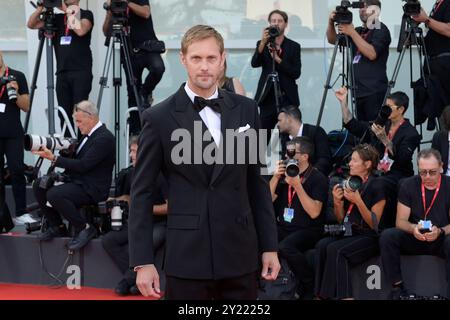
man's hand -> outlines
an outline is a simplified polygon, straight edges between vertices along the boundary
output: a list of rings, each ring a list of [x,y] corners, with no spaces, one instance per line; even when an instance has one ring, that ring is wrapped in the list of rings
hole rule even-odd
[[[355,34],[356,34],[356,31],[353,24],[339,24],[338,27],[338,32],[351,37]]]
[[[422,7],[421,10],[420,14],[416,16],[414,16],[410,17],[415,21],[420,23],[424,22],[429,18],[428,15]]]
[[[372,123],[371,129],[372,131],[381,142],[385,145],[389,142],[389,140],[386,133],[385,128],[374,123],[373,125]]]
[[[300,176],[292,177],[285,175],[285,180],[287,184],[291,186],[295,189],[299,188],[301,184]]]
[[[336,13],[335,9],[334,11],[331,12],[329,16],[329,23],[330,25],[334,25],[334,21]]]
[[[422,241],[427,241],[427,240],[424,234],[420,233],[419,228],[420,227],[418,223],[414,228],[413,233],[414,236],[417,240]]]
[[[279,179],[285,175],[286,167],[283,160],[279,160],[276,165],[275,172],[274,171],[274,176],[278,179]]]
[[[281,267],[278,259],[277,252],[264,252],[262,255],[262,271],[261,276],[266,280],[276,280],[277,277]]]
[[[267,28],[266,28],[264,29],[263,30],[261,41],[262,46],[263,45],[266,45],[269,40],[270,37],[269,32]]]
[[[51,161],[53,161],[55,156],[54,155],[50,150],[45,147],[44,146],[41,150],[37,151],[33,151],[32,153],[41,157],[47,159]]]
[[[161,297],[160,292],[160,282],[158,273],[154,265],[145,266],[141,268],[137,271],[137,275],[136,284],[143,296],[148,297],[154,297],[159,299]]]
[[[348,91],[346,87],[342,87],[335,91],[335,95],[339,102],[342,103],[346,102]]]
[[[432,229],[432,231],[424,234],[425,238],[427,242],[432,242],[438,239],[440,235],[441,232],[439,228],[435,226],[433,226]]]

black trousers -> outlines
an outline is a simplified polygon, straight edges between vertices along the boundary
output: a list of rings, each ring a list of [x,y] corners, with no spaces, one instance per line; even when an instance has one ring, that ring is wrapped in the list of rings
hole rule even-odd
[[[91,205],[96,203],[80,184],[68,183],[52,187],[48,190],[40,188],[39,184],[42,178],[38,178],[33,185],[34,194],[39,205],[50,226],[55,227],[63,224],[61,215],[67,219],[71,223],[74,228],[76,233],[78,233],[85,228],[87,221],[80,213],[78,209],[84,205]],[[52,207],[51,208],[46,205],[47,201],[49,202]]]
[[[26,180],[24,174],[24,157],[23,136],[15,138],[0,138],[0,168],[4,168],[4,158],[6,155],[7,162],[11,175],[12,190],[14,195],[16,216],[19,216],[26,213]]]
[[[321,238],[321,233],[317,231],[307,229],[303,229],[288,233],[282,228],[278,226],[279,248],[280,256],[286,259],[291,269],[294,273],[299,282],[302,290],[312,290],[314,281],[314,271],[309,264],[304,253],[309,250],[314,248],[316,244]]]
[[[430,64],[431,74],[438,77],[440,83],[443,89],[443,93],[445,96],[446,100],[444,103],[443,107],[450,105],[450,57],[443,57],[439,58],[430,58]]]
[[[391,228],[382,232],[380,239],[380,247],[383,270],[386,274],[387,277],[392,284],[402,281],[401,267],[400,260],[402,254],[409,255],[433,255],[445,258],[446,262],[447,284],[448,284],[447,293],[447,297],[450,297],[450,235],[445,236],[441,235],[436,241],[430,243],[417,240],[413,235],[396,228]]]
[[[88,100],[92,85],[93,74],[91,70],[78,70],[76,71],[65,71],[57,74],[56,85],[56,93],[59,106],[63,107],[73,127],[74,124],[72,116],[74,105],[84,100]],[[59,115],[61,126],[62,128],[65,119],[60,115]],[[68,136],[68,131],[66,131],[65,135]]]
[[[142,50],[137,53],[131,52],[131,61],[132,69],[138,93],[142,95],[145,99],[152,94],[155,88],[162,78],[165,71],[165,66],[160,54],[154,53],[150,53]],[[139,116],[139,112],[130,112],[130,135],[137,135],[141,129]],[[129,108],[137,106],[136,100],[134,94],[130,81],[127,79],[128,103]],[[142,74],[146,68],[149,72],[144,81],[142,81]]]
[[[381,92],[375,93],[371,95],[359,98],[356,98],[356,118],[361,121],[367,121],[367,122],[375,120],[383,103],[384,98],[387,91],[383,91]]]
[[[208,280],[184,279],[171,276],[166,276],[166,298],[169,300],[257,300],[257,286],[258,272],[253,272],[242,276],[218,280]]]
[[[348,237],[328,237],[323,239],[316,244],[315,263],[316,268],[315,285],[315,291],[317,296],[324,298],[332,298],[343,299],[353,297],[351,282],[350,269],[353,266],[361,263],[378,254],[379,250],[378,243],[378,237],[374,234],[369,234],[365,235],[356,235]]]
[[[136,280],[136,273],[130,269],[129,262],[128,233],[128,224],[124,222],[122,229],[119,231],[111,231],[102,237],[102,244],[105,250],[110,256],[116,265],[124,275],[124,278],[131,284]],[[153,243],[155,252],[164,245],[166,234],[166,222],[158,222],[153,225]]]

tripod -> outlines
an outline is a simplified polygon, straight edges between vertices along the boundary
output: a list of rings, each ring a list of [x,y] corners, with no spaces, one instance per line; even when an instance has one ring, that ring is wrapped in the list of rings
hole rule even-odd
[[[43,14],[44,27],[39,30],[39,44],[32,78],[30,94],[30,108],[26,116],[24,128],[25,134],[27,133],[29,125],[30,118],[35,92],[37,88],[37,81],[44,43],[46,44],[46,53],[47,75],[47,86],[49,134],[53,136],[55,133],[55,122],[54,115],[55,117],[54,109],[55,111],[54,92],[55,88],[54,83],[53,52],[53,41],[56,32],[55,19],[53,8],[46,8],[46,10]]]
[[[120,166],[120,88],[122,84],[121,68],[120,67],[122,63],[129,83],[132,87],[139,114],[140,116],[142,114],[143,108],[136,84],[136,80],[133,74],[128,41],[128,34],[125,30],[122,22],[112,21],[112,30],[111,35],[107,38],[105,43],[108,47],[103,68],[102,75],[99,82],[100,87],[97,104],[98,110],[100,110],[104,89],[107,85],[109,71],[112,59],[113,61],[113,75],[114,97],[115,119],[116,154],[115,176],[118,177],[118,169]],[[121,61],[118,64],[116,58],[116,53],[114,49],[116,44],[120,45],[120,50],[122,57]]]
[[[348,36],[343,34],[337,34],[331,61],[330,69],[329,69],[325,85],[320,108],[318,119],[316,125],[319,126],[321,122],[328,92],[334,85],[338,81],[341,76],[342,78],[342,86],[346,86],[350,89],[351,95],[351,107],[352,113],[354,113],[356,101],[356,94],[355,79],[353,65],[353,55],[352,50]],[[338,49],[342,52],[342,57],[343,61],[342,72],[341,72],[333,85],[330,85]]]

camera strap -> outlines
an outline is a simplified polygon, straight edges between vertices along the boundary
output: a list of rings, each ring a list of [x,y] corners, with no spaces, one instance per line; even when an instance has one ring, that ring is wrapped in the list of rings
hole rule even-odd
[[[67,37],[70,31],[69,27],[67,23],[67,15],[64,15],[64,20],[65,32],[65,36]]]
[[[6,88],[6,83],[3,87],[2,85],[2,88],[0,92],[0,100],[3,96],[4,92]],[[9,76],[9,70],[8,66],[6,66],[5,71],[5,72],[4,76],[7,77]]]
[[[429,207],[427,208],[426,208],[425,189],[423,182],[421,184],[422,198],[424,210],[424,220],[427,220],[427,217],[433,206],[439,192],[441,185],[442,179],[442,175],[440,175],[439,181],[433,197]]]

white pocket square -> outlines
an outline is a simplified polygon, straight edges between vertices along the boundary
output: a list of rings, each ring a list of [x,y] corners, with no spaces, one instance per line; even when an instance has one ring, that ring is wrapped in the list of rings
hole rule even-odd
[[[238,129],[238,133],[241,133],[246,131],[251,128],[250,127],[250,126],[249,124],[245,125],[247,126],[241,127]]]

